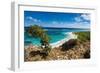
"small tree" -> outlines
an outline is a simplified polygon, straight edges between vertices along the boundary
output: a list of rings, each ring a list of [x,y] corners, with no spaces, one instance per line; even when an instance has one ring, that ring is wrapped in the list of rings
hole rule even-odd
[[[43,28],[37,25],[33,25],[35,26],[31,26],[28,31],[28,33],[32,36],[36,38],[40,38],[41,48],[44,50],[49,51],[50,49],[50,45],[49,44],[50,38],[47,34],[45,30],[41,29]],[[44,46],[44,47],[43,48],[43,46]]]
[[[41,38],[44,33],[46,33],[40,26],[36,25],[32,26],[31,26],[28,31],[28,33],[32,36],[36,38]]]

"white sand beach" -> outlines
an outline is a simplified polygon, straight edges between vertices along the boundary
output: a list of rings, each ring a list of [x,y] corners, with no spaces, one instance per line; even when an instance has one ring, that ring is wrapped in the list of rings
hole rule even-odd
[[[55,43],[50,44],[52,48],[58,47],[65,43],[67,41],[71,39],[76,39],[78,37],[76,35],[71,32],[65,34],[69,34],[69,37],[67,37]]]

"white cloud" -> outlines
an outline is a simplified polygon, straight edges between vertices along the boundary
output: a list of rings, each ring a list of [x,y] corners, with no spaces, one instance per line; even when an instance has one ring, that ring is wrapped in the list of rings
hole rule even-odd
[[[52,24],[58,24],[58,22],[56,21],[52,21]]]
[[[74,23],[76,24],[72,24],[71,27],[76,28],[90,28],[90,25],[86,23],[86,26],[85,23]]]
[[[75,21],[77,22],[81,22],[83,20],[79,17],[75,17]]]
[[[90,20],[90,15],[88,14],[83,14],[79,16],[74,18],[75,21],[78,22],[84,22]]]
[[[41,20],[34,18],[30,16],[25,18],[28,19],[34,22],[41,22]]]
[[[90,15],[88,14],[82,14],[81,17],[85,20],[90,20]]]
[[[30,16],[25,18],[28,19],[32,20],[33,18]]]
[[[70,23],[66,22],[59,22],[59,25],[58,23],[56,24],[51,24],[53,25],[49,24],[44,24],[44,26],[51,27],[56,27],[69,28],[90,28],[90,24],[89,24],[85,22],[81,23],[83,22]]]

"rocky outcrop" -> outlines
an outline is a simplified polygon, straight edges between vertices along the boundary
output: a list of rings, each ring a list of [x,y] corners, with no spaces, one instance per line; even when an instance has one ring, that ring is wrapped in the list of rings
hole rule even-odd
[[[25,57],[25,61],[41,61],[46,60],[44,61],[49,60],[64,60],[79,59],[89,59],[90,57],[90,42],[89,41],[82,43],[74,39],[72,39],[70,40],[62,45],[63,46],[57,47],[56,47],[52,49],[51,50],[48,55],[47,53],[46,55],[46,51],[45,53],[41,48],[30,45],[27,49],[25,49],[26,56]]]
[[[76,44],[77,46],[77,40],[75,39],[70,39],[70,40],[66,42],[61,46],[63,51],[67,50],[74,47]]]

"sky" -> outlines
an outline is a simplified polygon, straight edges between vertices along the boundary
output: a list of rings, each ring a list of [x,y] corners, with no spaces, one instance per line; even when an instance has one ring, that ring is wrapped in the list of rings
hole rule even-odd
[[[66,13],[62,12],[64,13],[58,12],[46,12],[32,11],[24,11],[24,25],[25,27],[33,25],[38,25],[44,27],[55,27],[70,28],[90,28],[90,14],[88,13]]]

